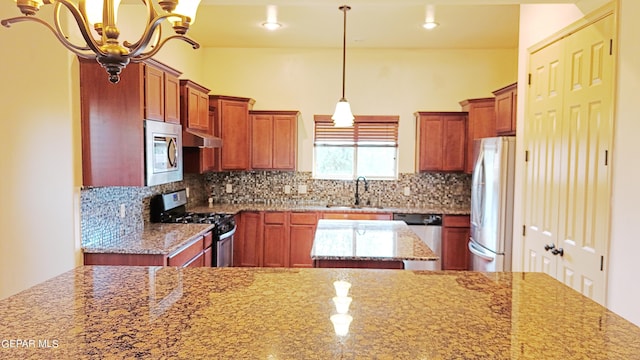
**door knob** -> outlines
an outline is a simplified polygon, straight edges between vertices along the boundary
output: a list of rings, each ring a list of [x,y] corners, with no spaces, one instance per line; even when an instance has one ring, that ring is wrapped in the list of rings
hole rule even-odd
[[[559,249],[554,249],[551,251],[553,255],[560,255],[562,257],[564,253],[564,252],[563,248],[557,248]]]
[[[545,251],[548,251],[552,249],[555,249],[555,245],[553,243],[551,244],[546,244],[544,247]]]

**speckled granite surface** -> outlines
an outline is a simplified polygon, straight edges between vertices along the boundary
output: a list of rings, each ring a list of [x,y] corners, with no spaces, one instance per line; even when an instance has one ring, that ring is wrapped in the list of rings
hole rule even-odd
[[[319,219],[315,235],[311,255],[312,260],[361,260],[384,261],[416,260],[431,261],[438,260],[438,256],[402,221],[366,220],[337,220]]]
[[[207,205],[189,207],[189,211],[198,212],[213,212],[234,214],[243,211],[310,211],[333,212],[354,212],[401,213],[434,214],[467,215],[470,213],[469,207],[441,206],[419,207],[386,207],[382,208],[372,207],[353,208],[347,207],[327,207],[327,205],[316,204],[274,203],[269,204],[265,203],[240,203],[236,204],[214,204],[211,208]]]
[[[132,254],[169,254],[177,249],[191,239],[204,233],[212,229],[214,225],[208,224],[165,224],[151,223],[146,225],[143,229],[128,235],[107,240],[96,240],[87,244],[83,244],[82,248],[84,253],[109,253]]]
[[[550,277],[540,273],[415,272],[411,271],[343,269],[190,268],[154,267],[80,267],[0,302],[0,359],[355,359],[555,359],[624,360],[640,358],[640,329]],[[330,318],[337,311],[333,301],[335,280],[346,280],[352,284],[349,294],[352,301],[347,313],[352,319],[346,336],[337,336]]]

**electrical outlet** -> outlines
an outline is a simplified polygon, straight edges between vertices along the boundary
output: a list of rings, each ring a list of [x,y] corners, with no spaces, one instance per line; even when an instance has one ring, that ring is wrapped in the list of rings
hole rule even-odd
[[[233,191],[233,189],[232,184],[226,184],[226,193],[232,193]]]
[[[284,188],[284,193],[286,194],[290,194],[291,192],[291,186],[289,185],[285,185]]]
[[[186,192],[186,196],[188,199],[190,195],[190,191],[189,187],[186,187],[185,192]]]
[[[298,192],[299,194],[303,194],[307,193],[307,185],[298,185]]]
[[[120,218],[125,218],[126,214],[126,208],[125,204],[121,204],[120,206],[119,213]]]
[[[404,187],[404,195],[406,196],[410,196],[411,193],[410,188],[411,187],[408,186]]]

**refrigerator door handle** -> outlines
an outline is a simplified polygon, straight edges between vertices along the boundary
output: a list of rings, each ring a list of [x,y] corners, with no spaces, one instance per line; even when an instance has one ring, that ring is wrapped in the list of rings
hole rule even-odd
[[[473,240],[470,240],[468,244],[469,251],[473,254],[485,260],[489,261],[493,261],[497,258],[496,257],[486,253],[475,245],[474,244]]]

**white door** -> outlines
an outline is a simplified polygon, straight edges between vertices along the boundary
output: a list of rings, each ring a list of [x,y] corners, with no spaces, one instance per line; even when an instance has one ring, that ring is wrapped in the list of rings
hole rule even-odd
[[[525,124],[524,140],[529,159],[525,167],[525,270],[530,271],[543,271],[602,304],[606,301],[606,263],[609,234],[609,218],[610,170],[608,162],[611,145],[613,121],[612,101],[614,80],[613,75],[614,60],[610,46],[614,33],[614,17],[610,15],[532,54],[530,60],[532,83],[528,97],[528,109]]]
[[[562,130],[562,158],[560,198],[561,205],[559,214],[558,245],[565,253],[559,260],[558,278],[567,285],[602,304],[605,302],[606,284],[604,261],[608,246],[609,224],[610,167],[607,159],[612,139],[613,121],[612,100],[614,79],[613,72],[614,65],[609,43],[613,37],[614,21],[613,16],[609,16],[568,37],[565,42],[566,70]]]
[[[525,121],[524,145],[528,154],[525,169],[524,222],[525,226],[524,267],[525,271],[544,272],[554,277],[556,273],[556,257],[548,249],[556,244],[559,201],[558,194],[559,190],[558,177],[561,157],[559,125],[562,112],[562,83],[564,68],[562,42],[556,42],[531,55],[530,60],[531,83],[528,94],[528,109]]]

